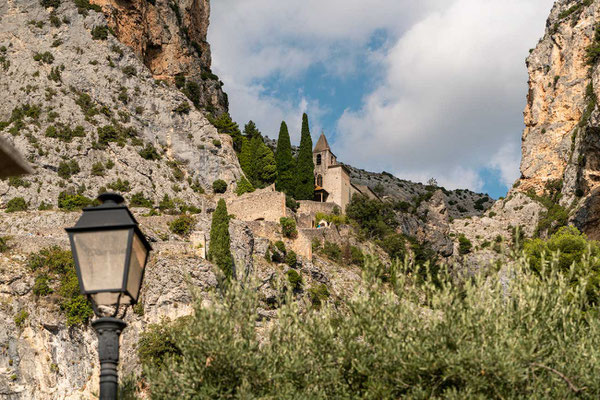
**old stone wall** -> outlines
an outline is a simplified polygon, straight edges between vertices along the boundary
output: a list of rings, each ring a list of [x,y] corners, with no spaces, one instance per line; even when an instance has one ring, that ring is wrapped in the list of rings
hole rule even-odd
[[[263,190],[245,194],[236,198],[230,198],[227,202],[228,213],[235,215],[236,219],[244,221],[254,221],[261,220],[279,223],[280,218],[287,216],[285,202],[286,201],[285,194],[278,192]]]

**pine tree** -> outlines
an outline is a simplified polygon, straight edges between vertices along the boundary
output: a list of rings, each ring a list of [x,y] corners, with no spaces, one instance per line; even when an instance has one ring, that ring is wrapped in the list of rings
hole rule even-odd
[[[228,134],[232,137],[234,149],[237,153],[241,151],[243,137],[240,131],[237,123],[233,121],[228,113],[222,113],[218,118],[210,117],[209,119],[209,123],[210,121],[220,134]]]
[[[275,155],[277,172],[276,185],[276,190],[294,195],[294,160],[292,156],[290,137],[286,123],[282,121],[279,133]]]
[[[295,175],[296,179],[295,184],[295,198],[298,200],[312,200],[314,196],[314,164],[312,150],[312,141],[309,129],[308,118],[306,113],[303,114],[301,137],[299,152],[296,162],[296,168]]]
[[[250,139],[254,138],[256,136],[260,136],[262,139],[262,135],[261,133],[256,126],[254,122],[250,120],[244,127],[244,133],[247,138]]]
[[[217,265],[228,279],[232,278],[234,275],[234,263],[230,248],[229,217],[224,199],[220,199],[216,209],[213,214],[210,235],[210,244],[208,256],[209,260]]]

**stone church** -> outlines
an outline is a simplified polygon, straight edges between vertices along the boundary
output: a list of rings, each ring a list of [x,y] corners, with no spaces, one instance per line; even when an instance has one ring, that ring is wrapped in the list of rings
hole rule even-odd
[[[378,199],[378,196],[366,186],[351,183],[349,171],[343,164],[338,163],[336,158],[331,149],[324,134],[321,134],[313,150],[313,155],[315,178],[315,196],[314,200],[320,202],[328,202],[338,204],[343,214],[354,194],[361,194],[371,198]]]

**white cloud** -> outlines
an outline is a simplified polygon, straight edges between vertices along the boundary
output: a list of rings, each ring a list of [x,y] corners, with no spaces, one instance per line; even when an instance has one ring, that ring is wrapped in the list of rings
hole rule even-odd
[[[318,64],[326,66],[332,75],[351,75],[355,73],[359,60],[368,57],[370,63],[384,72],[372,93],[366,95],[360,110],[347,110],[338,122],[335,150],[342,160],[362,168],[396,172],[399,177],[426,180],[434,175],[442,185],[480,189],[483,184],[476,171],[484,167],[500,170],[504,183],[511,183],[518,170],[519,145],[527,78],[524,59],[543,32],[544,20],[554,0],[371,0],[220,0],[213,3],[209,40],[213,48],[214,69],[224,81],[230,98],[232,116],[242,123],[252,118],[268,135],[276,135],[281,119],[287,120],[292,135],[297,139],[301,112],[308,109],[314,134],[319,133],[320,119],[327,106],[300,92],[295,100],[284,99],[277,93],[266,93],[262,85],[268,78],[294,82],[310,67]],[[374,33],[381,30],[387,32],[388,44],[378,52],[369,51],[368,42]]]

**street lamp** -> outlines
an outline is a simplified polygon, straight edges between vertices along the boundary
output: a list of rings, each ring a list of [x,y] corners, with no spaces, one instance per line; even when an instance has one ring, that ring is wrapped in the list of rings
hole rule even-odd
[[[98,196],[101,206],[84,208],[82,215],[74,227],[66,229],[69,236],[81,293],[87,296],[98,318],[91,323],[98,335],[98,350],[100,362],[100,400],[116,399],[118,387],[117,367],[119,359],[119,336],[127,324],[117,317],[120,307],[125,305],[123,315],[129,306],[137,303],[147,260],[151,247],[140,229],[136,220],[127,207],[121,203],[125,202],[122,196],[112,193],[105,193]],[[114,311],[109,317],[104,314],[113,307]]]

